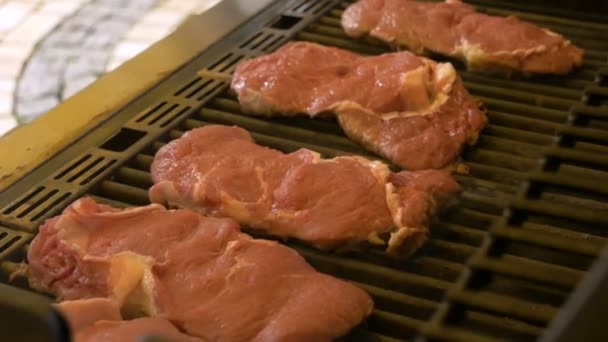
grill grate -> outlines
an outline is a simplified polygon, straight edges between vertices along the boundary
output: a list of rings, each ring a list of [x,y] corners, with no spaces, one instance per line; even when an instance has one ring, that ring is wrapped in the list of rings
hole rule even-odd
[[[355,332],[365,340],[393,341],[411,338],[483,341],[506,337],[519,340],[533,340],[540,336],[606,244],[608,236],[608,162],[608,44],[600,33],[608,29],[608,24],[528,12],[521,5],[477,0],[472,2],[489,14],[514,14],[563,34],[587,50],[584,66],[567,77],[545,76],[527,80],[505,80],[469,73],[456,63],[466,87],[486,104],[491,125],[483,132],[476,147],[466,150],[463,157],[472,172],[456,178],[464,187],[460,206],[442,216],[432,228],[433,238],[417,256],[404,264],[390,261],[379,250],[361,255],[338,256],[317,251],[296,242],[288,242],[316,268],[354,282],[372,294],[377,307],[370,319]],[[0,194],[0,222],[12,229],[0,229],[0,255],[4,277],[17,266],[13,263],[23,258],[26,245],[39,224],[85,193],[115,206],[148,204],[147,189],[152,183],[148,169],[157,149],[190,129],[210,123],[238,125],[250,131],[258,143],[289,152],[305,146],[329,157],[354,153],[376,158],[345,137],[336,122],[301,118],[267,119],[242,115],[234,94],[227,88],[229,76],[240,60],[272,51],[291,39],[311,41],[367,54],[387,53],[388,49],[373,40],[350,40],[339,27],[339,16],[349,3],[332,0],[289,1],[282,10],[269,14],[268,27],[243,28],[195,60],[116,117],[113,130],[92,140],[88,151],[65,158],[64,168],[28,176],[36,180],[22,183]]]

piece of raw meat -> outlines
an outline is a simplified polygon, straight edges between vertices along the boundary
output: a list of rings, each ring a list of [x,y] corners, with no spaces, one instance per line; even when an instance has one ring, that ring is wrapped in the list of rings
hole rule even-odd
[[[476,12],[474,8],[457,0],[448,0],[440,3],[404,0],[360,0],[347,8],[342,15],[342,25],[348,36],[357,37],[369,35],[393,45],[404,46],[416,53],[421,54],[426,50],[460,59],[466,62],[468,70],[508,75],[515,73],[526,75],[546,73],[566,74],[574,67],[582,64],[583,51],[559,34],[520,20],[514,16],[504,17],[492,16]]]
[[[401,167],[408,170],[437,169],[454,166],[464,146],[476,142],[480,131],[486,126],[487,119],[478,102],[468,94],[450,63],[440,63],[405,52],[391,53],[378,56],[365,57],[340,49],[304,42],[289,43],[274,53],[242,62],[237,68],[232,79],[232,88],[236,91],[243,112],[253,115],[278,116],[307,115],[313,117],[327,115],[334,115],[344,131],[350,138]]]
[[[189,210],[168,210],[157,204],[142,207],[119,209],[99,204],[88,197],[74,202],[61,215],[44,223],[28,250],[29,280],[33,288],[54,294],[61,299],[81,299],[104,297],[118,304],[124,319],[147,315],[167,319],[187,334],[211,341],[329,341],[345,334],[369,315],[374,307],[371,298],[362,290],[346,282],[315,271],[297,252],[276,242],[254,239],[240,232],[238,225],[232,219],[206,217]]]
[[[359,248],[370,243],[385,246],[390,255],[407,256],[427,240],[429,221],[438,210],[449,204],[461,189],[448,173],[438,170],[391,172],[386,164],[357,157],[341,157],[322,160],[318,153],[304,149],[288,154],[256,144],[248,132],[241,128],[218,125],[209,125],[189,131],[179,139],[172,141],[158,151],[151,166],[151,173],[155,185],[149,189],[150,201],[193,209],[209,215],[231,217],[243,225],[283,238],[295,238],[309,243],[321,249],[350,249]]]
[[[61,302],[55,306],[67,320],[71,333],[73,342],[139,342],[143,336],[158,336],[174,342],[202,342],[200,338],[191,337],[182,333],[166,319],[155,317],[147,317],[124,321],[121,316],[120,309],[116,303],[107,298],[93,298]]]
[[[93,324],[98,321],[102,320],[115,321],[122,321],[119,304],[107,298],[99,297],[96,298],[70,300],[64,301],[53,305],[62,315],[66,320],[73,335],[73,333]]]

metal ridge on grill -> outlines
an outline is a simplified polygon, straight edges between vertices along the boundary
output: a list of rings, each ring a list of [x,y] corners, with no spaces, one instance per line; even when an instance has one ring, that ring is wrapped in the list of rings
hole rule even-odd
[[[516,13],[525,19],[561,33],[586,50],[584,66],[567,76],[546,76],[525,80],[507,80],[469,73],[457,64],[466,87],[486,104],[490,125],[481,135],[477,146],[467,149],[462,156],[471,174],[456,176],[463,189],[460,205],[444,215],[432,228],[433,239],[410,261],[399,263],[385,258],[381,251],[349,255],[337,255],[320,252],[297,242],[287,242],[319,270],[351,281],[372,294],[377,307],[368,321],[354,332],[365,340],[394,341],[413,338],[487,341],[502,338],[530,340],[540,337],[606,245],[608,237],[608,53],[608,44],[600,32],[608,30],[608,24],[523,12],[520,4]],[[242,115],[237,100],[228,87],[230,75],[240,60],[271,52],[290,40],[306,40],[371,55],[390,51],[372,40],[352,40],[340,28],[339,17],[349,3],[331,0],[289,1],[281,12],[268,14],[267,26],[238,30],[197,58],[165,82],[117,115],[110,131],[88,139],[90,148],[84,153],[66,157],[62,167],[29,176],[32,181],[21,183],[0,194],[0,223],[8,228],[0,228],[0,268],[4,277],[17,268],[38,225],[84,194],[117,207],[148,204],[147,189],[152,185],[149,170],[155,152],[166,143],[193,128],[212,123],[237,125],[250,131],[258,143],[287,152],[303,147],[318,151],[327,157],[354,153],[378,159],[347,138],[335,122],[302,118],[263,118]],[[474,0],[485,13],[505,15],[513,13],[505,2],[493,7],[492,1]]]

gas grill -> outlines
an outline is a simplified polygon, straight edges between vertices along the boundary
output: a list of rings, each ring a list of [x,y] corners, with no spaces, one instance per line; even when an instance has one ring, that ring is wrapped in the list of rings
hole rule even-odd
[[[598,340],[607,333],[601,322],[608,296],[600,290],[608,284],[608,255],[601,254],[608,238],[608,47],[606,14],[539,6],[534,2],[470,0],[479,10],[492,15],[514,15],[560,33],[585,50],[585,64],[570,75],[509,80],[470,73],[455,63],[467,89],[486,104],[490,125],[480,136],[478,145],[464,151],[463,158],[471,173],[456,177],[464,189],[459,205],[443,215],[432,227],[432,240],[409,261],[397,262],[386,258],[379,250],[346,256],[320,252],[297,242],[287,242],[319,270],[350,281],[372,294],[376,307],[371,317],[348,336],[347,340],[375,341],[432,340],[490,341],[498,339],[531,340]],[[17,269],[38,226],[84,194],[117,207],[148,204],[147,189],[152,185],[149,168],[156,150],[191,129],[212,123],[237,125],[251,132],[257,143],[288,152],[304,147],[320,152],[325,157],[354,154],[378,159],[348,139],[334,121],[299,118],[265,118],[244,116],[229,86],[230,74],[241,60],[271,52],[290,40],[310,41],[366,54],[386,53],[390,49],[370,39],[354,40],[345,35],[340,26],[340,15],[349,2],[333,0],[254,1],[225,0],[209,12],[193,18],[171,36],[108,77],[46,116],[56,123],[62,120],[78,120],[77,105],[86,106],[87,95],[98,98],[90,103],[98,112],[89,110],[78,125],[63,121],[74,132],[57,147],[40,146],[37,160],[27,160],[0,171],[0,239],[0,282],[9,283],[8,276]],[[108,95],[109,108],[103,106],[102,92],[119,79],[133,83],[136,70],[154,70],[156,60],[164,66],[151,77],[141,75],[149,89],[138,88],[129,94]],[[3,156],[11,146],[27,144],[23,138],[37,139],[36,121],[0,141]],[[162,55],[167,47],[182,48],[180,56]],[[9,285],[28,289],[24,278],[16,278]],[[0,304],[9,293],[10,287],[0,287]]]

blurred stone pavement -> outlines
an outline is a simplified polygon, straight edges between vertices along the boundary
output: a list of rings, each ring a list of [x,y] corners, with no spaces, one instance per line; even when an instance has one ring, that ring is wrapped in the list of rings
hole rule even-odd
[[[20,123],[26,123],[49,110],[88,85],[105,73],[112,70],[173,31],[188,15],[205,11],[221,0],[0,0],[0,136]]]

